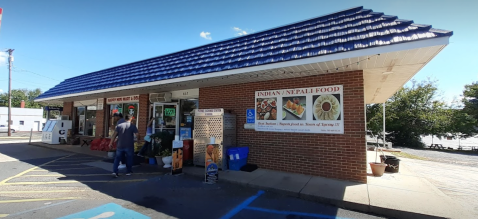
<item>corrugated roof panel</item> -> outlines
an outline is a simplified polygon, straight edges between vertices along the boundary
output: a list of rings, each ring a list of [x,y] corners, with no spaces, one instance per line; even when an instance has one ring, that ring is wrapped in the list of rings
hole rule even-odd
[[[454,32],[431,28],[431,25],[422,25],[414,24],[412,20],[405,20],[360,7],[356,7],[339,12],[268,30],[187,50],[90,73],[67,79],[38,97],[39,99],[63,95],[149,82],[234,69],[292,60],[366,48],[374,46],[380,46],[436,37],[451,36]]]

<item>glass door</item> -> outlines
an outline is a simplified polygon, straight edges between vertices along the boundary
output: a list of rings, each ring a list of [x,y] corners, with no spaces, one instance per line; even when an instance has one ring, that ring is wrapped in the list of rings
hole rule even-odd
[[[154,103],[153,106],[153,115],[155,118],[153,125],[154,129],[153,130],[154,133],[158,132],[162,132],[167,131],[170,135],[175,136],[178,132],[179,124],[178,126],[179,120],[179,112],[177,103]]]

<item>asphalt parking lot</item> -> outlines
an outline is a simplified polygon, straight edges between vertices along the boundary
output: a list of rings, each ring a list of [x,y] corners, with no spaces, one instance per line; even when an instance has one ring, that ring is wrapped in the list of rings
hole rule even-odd
[[[212,185],[204,184],[200,178],[192,177],[187,175],[171,176],[164,169],[157,166],[146,165],[135,168],[132,176],[122,175],[118,178],[112,178],[110,168],[112,164],[103,162],[100,158],[21,144],[0,144],[0,163],[2,167],[0,174],[0,217],[29,219],[38,218],[197,218],[282,218],[286,219],[303,218],[380,218],[369,215],[303,200],[296,198],[222,182]]]

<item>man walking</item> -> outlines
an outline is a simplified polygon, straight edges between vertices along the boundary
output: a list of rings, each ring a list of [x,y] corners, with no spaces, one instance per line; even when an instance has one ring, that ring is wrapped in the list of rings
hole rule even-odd
[[[132,175],[132,169],[134,154],[134,138],[138,133],[137,127],[133,124],[131,124],[132,116],[127,114],[125,117],[125,122],[118,124],[112,137],[109,146],[111,148],[114,141],[118,136],[117,145],[116,156],[114,161],[113,172],[113,177],[118,177],[118,167],[121,160],[126,154],[126,159],[127,175]],[[140,136],[137,136],[138,141]]]

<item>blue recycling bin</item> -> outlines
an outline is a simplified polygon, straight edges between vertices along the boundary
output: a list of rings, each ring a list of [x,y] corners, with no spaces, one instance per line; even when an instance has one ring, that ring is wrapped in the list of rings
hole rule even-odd
[[[249,151],[249,147],[233,147],[228,149],[227,148],[228,162],[228,166],[230,170],[236,171],[240,171],[241,167],[245,166],[247,163],[247,159]]]

